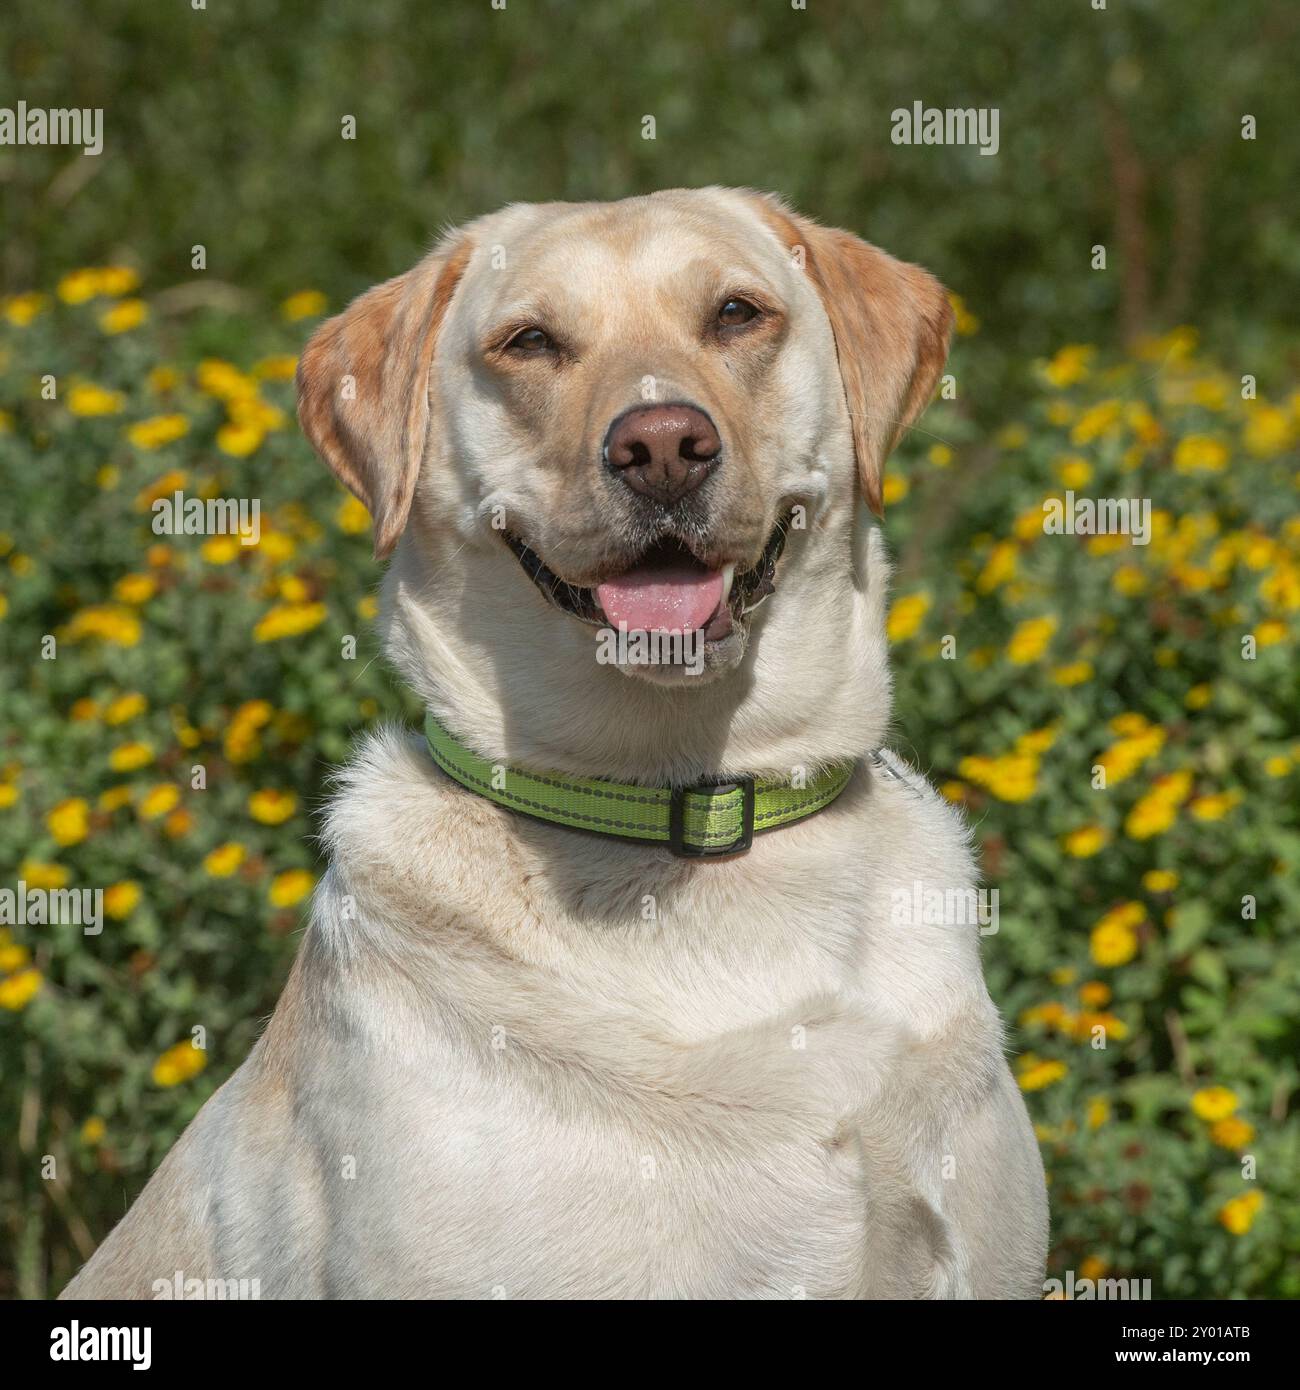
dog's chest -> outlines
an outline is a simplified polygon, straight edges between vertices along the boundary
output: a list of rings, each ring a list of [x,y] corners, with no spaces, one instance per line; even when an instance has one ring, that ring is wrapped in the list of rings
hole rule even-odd
[[[417,1087],[410,1075],[395,1075],[352,1092],[355,1114],[331,1105],[330,1125],[342,1127],[337,1141],[357,1157],[351,1184],[332,1184],[333,1231],[348,1230],[349,1259],[358,1279],[377,1296],[550,1297],[843,1297],[859,1287],[866,1250],[866,1193],[852,1122],[834,1098],[800,1091],[801,1067],[784,1068],[779,1058],[756,1059],[747,1084],[737,1074],[734,1052],[725,1078],[708,1064],[640,1074],[564,1076],[527,1058],[510,1059],[507,1049],[479,1066],[451,1060]]]

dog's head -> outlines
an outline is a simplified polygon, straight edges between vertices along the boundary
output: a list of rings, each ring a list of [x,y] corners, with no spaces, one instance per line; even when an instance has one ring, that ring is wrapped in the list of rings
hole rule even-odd
[[[760,604],[782,586],[785,569],[840,523],[847,534],[857,491],[879,513],[884,457],[927,402],[945,359],[952,312],[936,280],[845,232],[818,226],[765,194],[714,188],[670,191],[609,204],[516,205],[452,233],[412,271],[365,294],[313,336],[299,366],[300,419],[317,451],[374,516],[376,554],[385,556],[407,529],[441,532],[475,557],[474,581],[515,611],[533,606],[532,622],[572,626],[594,648],[597,629],[687,634],[704,653],[703,671],[716,676],[740,664]],[[627,669],[659,681],[685,680],[680,667],[632,664]]]

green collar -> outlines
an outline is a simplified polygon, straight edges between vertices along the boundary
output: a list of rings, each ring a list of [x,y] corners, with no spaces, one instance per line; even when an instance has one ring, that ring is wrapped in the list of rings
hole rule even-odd
[[[759,780],[745,775],[711,778],[686,787],[652,787],[546,772],[536,773],[483,759],[459,742],[429,714],[425,726],[427,745],[434,760],[445,773],[467,789],[513,811],[555,824],[625,839],[666,845],[680,858],[718,857],[740,853],[750,848],[754,834],[798,822],[831,804],[847,786],[857,763],[850,761],[833,764],[797,788],[788,780]]]

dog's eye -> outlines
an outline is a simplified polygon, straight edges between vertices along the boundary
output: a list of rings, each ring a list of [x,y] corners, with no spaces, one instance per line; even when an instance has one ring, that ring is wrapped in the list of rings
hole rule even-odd
[[[734,297],[724,302],[718,311],[717,320],[722,327],[733,327],[742,325],[756,318],[760,312],[757,307],[745,299]]]
[[[544,330],[536,327],[530,327],[521,330],[510,339],[506,346],[507,350],[524,355],[535,355],[553,350],[555,346],[554,342]]]

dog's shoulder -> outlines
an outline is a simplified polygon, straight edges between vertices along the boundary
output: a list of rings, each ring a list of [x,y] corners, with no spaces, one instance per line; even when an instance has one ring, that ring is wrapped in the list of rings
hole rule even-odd
[[[419,734],[397,725],[385,725],[365,735],[358,743],[349,762],[334,772],[331,793],[325,811],[322,837],[335,864],[403,856],[413,847],[422,846],[425,858],[447,839],[448,832],[476,819],[477,799],[467,797],[439,771]]]
[[[882,747],[870,754],[868,761],[871,777],[870,813],[874,835],[884,840],[889,853],[887,861],[897,866],[908,865],[942,867],[943,877],[966,880],[975,877],[971,829],[962,811],[947,800],[924,774],[893,749]]]

